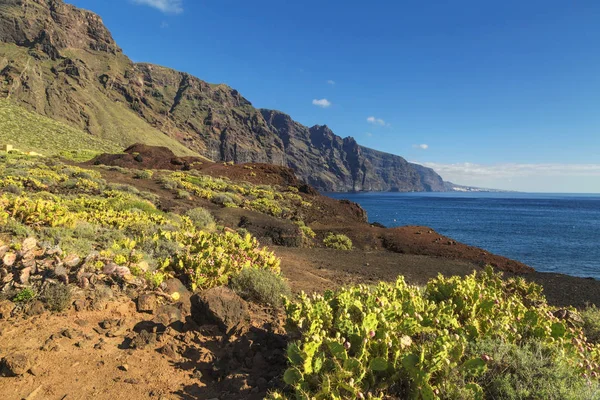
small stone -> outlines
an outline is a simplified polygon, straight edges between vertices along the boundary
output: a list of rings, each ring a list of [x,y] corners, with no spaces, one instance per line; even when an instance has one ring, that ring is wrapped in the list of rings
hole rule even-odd
[[[182,312],[179,308],[169,305],[164,305],[159,307],[158,307],[155,313],[156,318],[154,318],[155,322],[161,323],[166,326],[170,325],[174,322],[182,320],[183,318]]]
[[[84,299],[77,299],[79,300],[75,300],[73,304],[77,312],[80,312],[86,309],[87,307],[87,301]]]
[[[89,322],[85,320],[81,319],[79,319],[74,321],[76,325],[80,326],[81,327],[85,327],[89,325]]]
[[[118,267],[115,263],[107,263],[103,268],[103,274],[107,275],[111,275],[115,272]]]
[[[118,368],[123,371],[127,371],[129,370],[129,366],[126,364],[124,364],[118,367]]]
[[[27,267],[27,268],[22,269],[19,274],[19,281],[20,283],[25,285],[29,283],[29,279],[30,277],[32,268],[31,267]]]
[[[54,274],[58,279],[60,281],[66,283],[64,284],[68,284],[68,272],[67,270],[62,263],[59,263],[54,269]]]
[[[3,258],[5,254],[9,251],[10,247],[6,245],[2,245],[1,247],[0,245],[0,258]]]
[[[89,287],[90,283],[89,279],[87,277],[83,277],[79,279],[78,285],[83,289],[85,289]]]
[[[106,336],[110,338],[121,337],[125,336],[128,330],[125,326],[122,326],[118,328],[114,328],[110,330],[106,333]]]
[[[195,370],[193,374],[193,376],[194,378],[199,380],[202,379],[203,375],[201,371],[199,370]]]
[[[67,267],[72,268],[76,267],[81,261],[80,257],[75,254],[69,254],[63,261],[63,262]]]
[[[121,278],[122,278],[126,276],[131,275],[131,272],[129,268],[128,267],[118,266],[115,270],[113,274]]]
[[[149,270],[149,266],[148,262],[144,261],[142,261],[138,263],[137,266],[142,272],[147,272]]]
[[[153,294],[142,294],[138,296],[137,304],[137,308],[138,312],[152,312],[156,310],[157,304],[157,297]]]
[[[53,246],[46,249],[46,254],[50,256],[60,254],[62,253],[62,249],[57,245],[55,246]]]
[[[179,358],[179,354],[177,352],[177,346],[172,343],[167,343],[167,344],[159,349],[158,348],[158,352],[172,359],[177,359]]]
[[[9,267],[13,266],[16,261],[17,255],[16,257],[16,253],[12,252],[8,252],[4,255],[3,260],[3,262],[5,266]]]
[[[135,378],[128,378],[126,379],[122,382],[134,385],[136,385],[140,383],[140,380]]]
[[[37,240],[33,237],[27,237],[22,243],[22,251],[29,251],[35,249],[37,245]]]
[[[5,372],[10,376],[19,376],[25,374],[31,367],[31,362],[30,358],[26,355],[21,353],[17,353],[6,356],[3,361]]]
[[[11,317],[12,313],[15,308],[16,307],[14,303],[8,300],[2,300],[4,301],[0,301],[0,319],[7,319]]]
[[[27,315],[32,316],[44,314],[45,310],[44,304],[40,301],[35,301],[29,308],[27,312]]]
[[[156,334],[143,330],[133,338],[131,342],[131,348],[138,349],[143,349],[147,346],[156,344]]]
[[[61,332],[61,336],[71,339],[73,338],[73,334],[71,330],[70,329],[66,329]]]
[[[121,320],[117,319],[107,319],[99,322],[99,326],[103,329],[110,329],[115,328],[121,326]]]
[[[40,376],[42,373],[41,369],[39,367],[35,366],[34,366],[30,368],[28,372],[32,375],[35,376]]]

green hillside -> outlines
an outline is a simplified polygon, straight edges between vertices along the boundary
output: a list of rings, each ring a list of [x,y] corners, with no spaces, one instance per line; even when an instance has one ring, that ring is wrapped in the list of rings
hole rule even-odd
[[[0,145],[10,144],[22,151],[34,151],[46,155],[54,155],[66,151],[120,152],[123,148],[106,140],[101,139],[65,124],[29,111],[4,99],[0,99]]]

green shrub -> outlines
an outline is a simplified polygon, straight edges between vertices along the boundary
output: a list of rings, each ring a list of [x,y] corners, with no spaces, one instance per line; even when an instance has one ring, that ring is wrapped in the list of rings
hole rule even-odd
[[[154,172],[151,170],[139,170],[134,173],[134,178],[137,179],[151,179],[153,176]]]
[[[255,200],[254,200],[249,203],[250,209],[260,212],[278,217],[282,214],[283,210],[277,201],[271,199],[265,198],[260,198]]]
[[[353,246],[351,239],[348,236],[341,234],[328,233],[326,237],[323,242],[326,247],[328,248],[340,250],[352,250]]]
[[[464,277],[439,277],[430,281],[424,290],[407,285],[402,277],[394,283],[381,283],[374,287],[362,285],[319,295],[301,295],[297,302],[286,302],[289,335],[301,337],[288,345],[289,367],[282,378],[291,388],[291,398],[316,398],[355,399],[359,398],[446,399],[551,399],[566,398],[589,399],[598,398],[598,375],[600,371],[600,346],[587,342],[581,329],[570,325],[554,316],[541,292],[541,287],[518,278],[504,279],[489,267],[485,272]],[[283,398],[282,393],[271,398]]]
[[[23,192],[22,188],[14,184],[9,184],[9,185],[4,188],[4,189],[6,192],[19,195],[20,194]]]
[[[191,197],[190,193],[186,191],[183,190],[179,190],[177,193],[176,197],[179,199],[190,199]]]
[[[283,303],[283,297],[287,298],[291,297],[291,291],[288,284],[280,275],[269,270],[250,268],[244,268],[239,274],[232,277],[231,284],[232,289],[238,293],[241,297],[254,302],[271,305],[279,308]]]
[[[9,234],[11,236],[16,239],[23,239],[27,237],[33,236],[34,232],[31,228],[20,222],[13,219],[9,219],[5,224],[0,224],[0,232]]]
[[[470,345],[468,349],[469,356],[474,358],[483,355],[490,359],[486,362],[487,370],[483,375],[477,378],[477,382],[482,388],[486,398],[495,399],[518,400],[522,399],[541,400],[563,400],[600,399],[600,386],[597,382],[590,382],[579,372],[569,365],[569,360],[561,354],[560,347],[537,340],[527,341],[519,345],[514,343],[507,343],[498,339],[487,339]],[[459,386],[466,386],[464,378]],[[458,398],[465,398],[461,393],[457,393]]]
[[[190,218],[195,227],[199,229],[211,230],[215,228],[215,222],[214,218],[211,213],[207,210],[199,207],[200,208],[195,208],[187,211],[186,216]]]
[[[42,298],[46,304],[48,309],[52,311],[60,312],[65,310],[70,307],[71,303],[71,291],[69,287],[65,285],[61,284],[55,284],[47,287],[42,294]]]
[[[594,304],[581,311],[581,316],[584,321],[583,329],[588,340],[594,343],[600,343],[600,310]]]
[[[219,193],[212,197],[212,202],[219,205],[226,206],[226,207],[231,205],[235,206],[241,201],[238,199],[232,194]]]
[[[196,288],[205,289],[228,284],[231,277],[239,273],[242,269],[250,267],[260,269],[264,269],[279,273],[280,260],[274,254],[265,248],[261,248],[257,240],[249,235],[242,238],[237,233],[227,231],[221,234],[214,234],[200,231],[193,235],[182,236],[180,240],[186,246],[166,265],[187,280],[194,291]]]
[[[14,296],[13,301],[17,303],[25,303],[29,302],[34,299],[37,295],[35,291],[33,289],[29,288],[25,288],[20,291]]]
[[[299,221],[295,221],[295,223],[300,229],[302,236],[302,243],[304,247],[312,247],[313,243],[313,239],[316,237],[316,233],[308,226],[305,225],[304,221],[300,220]]]

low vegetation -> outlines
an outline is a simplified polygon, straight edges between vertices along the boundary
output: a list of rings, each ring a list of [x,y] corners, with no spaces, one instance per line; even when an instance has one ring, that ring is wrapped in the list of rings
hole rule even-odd
[[[267,185],[255,185],[248,183],[234,183],[225,178],[214,178],[195,171],[175,172],[163,174],[159,179],[164,188],[171,191],[181,198],[187,198],[194,195],[225,207],[242,208],[259,212],[280,218],[289,219],[298,219],[301,215],[303,209],[312,206],[309,202],[304,201],[303,197],[297,193],[297,188],[293,189]]]
[[[168,277],[178,277],[193,291],[228,285],[247,300],[274,307],[286,306],[288,336],[292,338],[287,349],[288,367],[283,376],[287,388],[269,395],[273,399],[415,398],[420,399],[598,399],[600,391],[600,311],[593,306],[579,313],[572,309],[557,310],[547,304],[540,287],[518,278],[506,279],[490,270],[466,277],[436,278],[423,287],[408,286],[403,279],[374,286],[358,286],[295,299],[280,272],[280,260],[243,229],[236,231],[218,226],[209,210],[195,207],[179,215],[159,210],[157,196],[127,185],[109,183],[96,171],[64,164],[57,159],[8,154],[0,156],[0,239],[4,253],[12,257],[33,243],[40,249],[53,249],[53,260],[90,259],[77,264],[109,277],[110,284],[131,285],[143,282],[143,288],[160,288]],[[192,173],[158,171],[154,173],[121,171],[133,178],[155,180],[172,192],[185,191],[188,196],[200,196],[224,207],[241,207],[294,221],[299,226],[307,246],[315,244],[316,233],[301,221],[301,208],[309,206],[295,190],[233,182]],[[51,285],[16,286],[3,294],[22,309],[41,300],[49,310],[60,312],[68,308],[72,301],[67,276],[57,274]],[[328,233],[323,242],[326,247],[341,250],[352,250],[352,240],[343,234]]]
[[[291,291],[288,284],[280,275],[268,270],[251,268],[245,268],[237,275],[232,278],[231,287],[242,297],[248,300],[261,304],[265,304],[277,307],[280,307],[283,303],[284,298],[291,298]]]
[[[128,268],[134,276],[145,279],[150,286],[159,286],[164,279],[170,276],[178,276],[194,290],[227,284],[231,278],[245,268],[257,268],[279,273],[279,261],[272,252],[260,247],[259,243],[249,235],[242,236],[234,232],[218,230],[210,213],[202,209],[192,209],[185,215],[165,213],[155,206],[156,197],[125,185],[107,184],[98,172],[66,165],[56,160],[9,154],[2,157],[0,165],[0,231],[11,238],[15,247],[24,237],[35,236],[40,242],[60,246],[63,252],[85,257],[94,250],[103,258],[96,267],[101,270],[109,262]]]
[[[5,99],[0,99],[0,145],[10,144],[24,152],[35,151],[47,155],[54,155],[58,154],[79,160],[91,159],[100,152],[118,152],[124,149],[106,140],[101,139],[82,131],[57,121],[28,111],[16,105]]]
[[[325,247],[338,250],[352,250],[353,246],[351,239],[348,236],[341,234],[328,233],[323,242]]]
[[[556,318],[541,293],[541,287],[518,278],[504,279],[490,270],[463,278],[435,278],[423,289],[407,285],[401,277],[396,283],[381,283],[375,287],[362,286],[311,296],[304,295],[296,302],[287,301],[286,307],[290,332],[299,334],[301,338],[288,346],[289,368],[283,377],[292,389],[289,393],[273,393],[270,398],[321,398],[336,399],[359,398],[469,399],[593,399],[600,395],[597,377],[600,372],[600,347],[586,340],[583,329],[571,321]]]

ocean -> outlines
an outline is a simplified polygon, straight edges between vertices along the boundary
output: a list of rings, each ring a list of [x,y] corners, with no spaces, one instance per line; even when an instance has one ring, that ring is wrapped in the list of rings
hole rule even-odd
[[[420,225],[430,227],[442,234],[464,243],[482,248],[496,254],[520,261],[542,272],[551,272],[600,279],[600,195],[570,194],[494,193],[472,192],[468,193],[453,192],[441,193],[326,193],[331,197],[338,199],[347,199],[358,203],[367,211],[370,222],[378,222],[390,227],[409,225]]]

